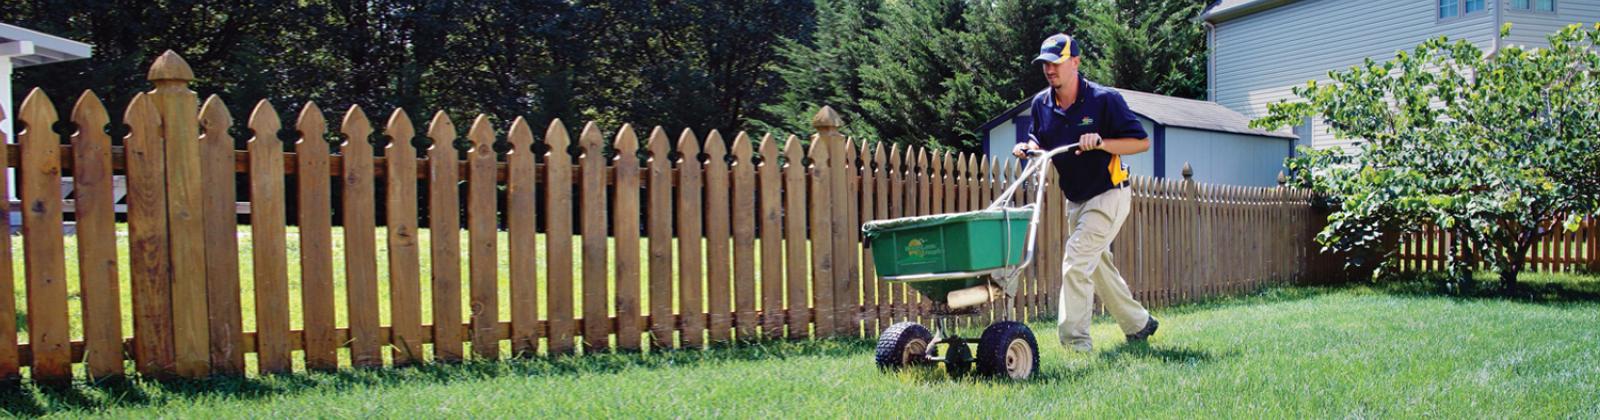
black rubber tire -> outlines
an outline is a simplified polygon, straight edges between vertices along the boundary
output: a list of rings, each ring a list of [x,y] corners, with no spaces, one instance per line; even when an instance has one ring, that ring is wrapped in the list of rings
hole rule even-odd
[[[914,322],[902,322],[892,325],[881,334],[876,347],[875,358],[877,366],[882,370],[895,370],[915,365],[922,365],[927,363],[922,354],[908,354],[907,349],[914,346],[920,341],[923,351],[927,350],[933,339],[932,333],[925,327]]]
[[[1031,330],[1024,324],[1013,321],[1003,321],[990,325],[984,332],[979,342],[976,365],[978,372],[985,376],[1018,380],[1026,380],[1037,372],[1039,364],[1039,354],[1037,342]],[[1008,351],[1014,343],[1020,341],[1030,355],[1008,355]]]
[[[968,342],[960,338],[951,338],[946,342],[945,367],[947,374],[952,378],[960,378],[964,377],[971,372],[973,364],[972,350],[968,347]]]

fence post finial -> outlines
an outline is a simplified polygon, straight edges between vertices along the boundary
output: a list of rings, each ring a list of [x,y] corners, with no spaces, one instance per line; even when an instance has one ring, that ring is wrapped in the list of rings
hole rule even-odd
[[[1185,162],[1182,168],[1182,176],[1186,179],[1191,179],[1194,173],[1191,165],[1189,162]]]
[[[156,83],[159,87],[163,82],[170,81],[185,85],[195,78],[191,68],[181,56],[170,49],[159,56],[151,67],[147,75],[148,80]]]
[[[1287,181],[1286,175],[1282,170],[1278,174],[1276,179],[1279,186],[1282,187],[1286,185]]]
[[[824,106],[812,117],[812,124],[819,134],[838,134],[838,128],[842,126],[842,121],[838,114],[829,106]]]

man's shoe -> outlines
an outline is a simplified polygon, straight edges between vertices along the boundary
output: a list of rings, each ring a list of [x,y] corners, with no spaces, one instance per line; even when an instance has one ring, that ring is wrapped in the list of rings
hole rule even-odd
[[[1159,323],[1153,316],[1148,319],[1146,326],[1142,329],[1132,334],[1125,335],[1128,342],[1145,341],[1155,333],[1159,327]]]

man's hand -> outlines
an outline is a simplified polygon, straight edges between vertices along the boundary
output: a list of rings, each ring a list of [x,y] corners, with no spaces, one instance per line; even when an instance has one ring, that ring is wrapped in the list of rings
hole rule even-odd
[[[1041,149],[1038,144],[1032,141],[1025,142],[1016,144],[1013,149],[1013,155],[1018,158],[1025,158],[1025,153],[1030,150],[1039,150]]]
[[[1085,152],[1095,150],[1101,149],[1104,144],[1104,140],[1096,133],[1086,133],[1081,136],[1078,145],[1079,146],[1075,153],[1080,155]]]

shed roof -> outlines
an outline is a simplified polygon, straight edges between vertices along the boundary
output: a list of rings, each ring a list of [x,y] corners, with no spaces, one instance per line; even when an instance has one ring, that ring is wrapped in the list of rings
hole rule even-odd
[[[1249,127],[1250,119],[1242,114],[1214,102],[1182,98],[1124,89],[1114,88],[1121,93],[1133,111],[1157,123],[1169,126],[1191,128],[1212,131],[1246,134],[1294,139],[1299,138],[1292,134],[1279,131],[1262,130]]]

